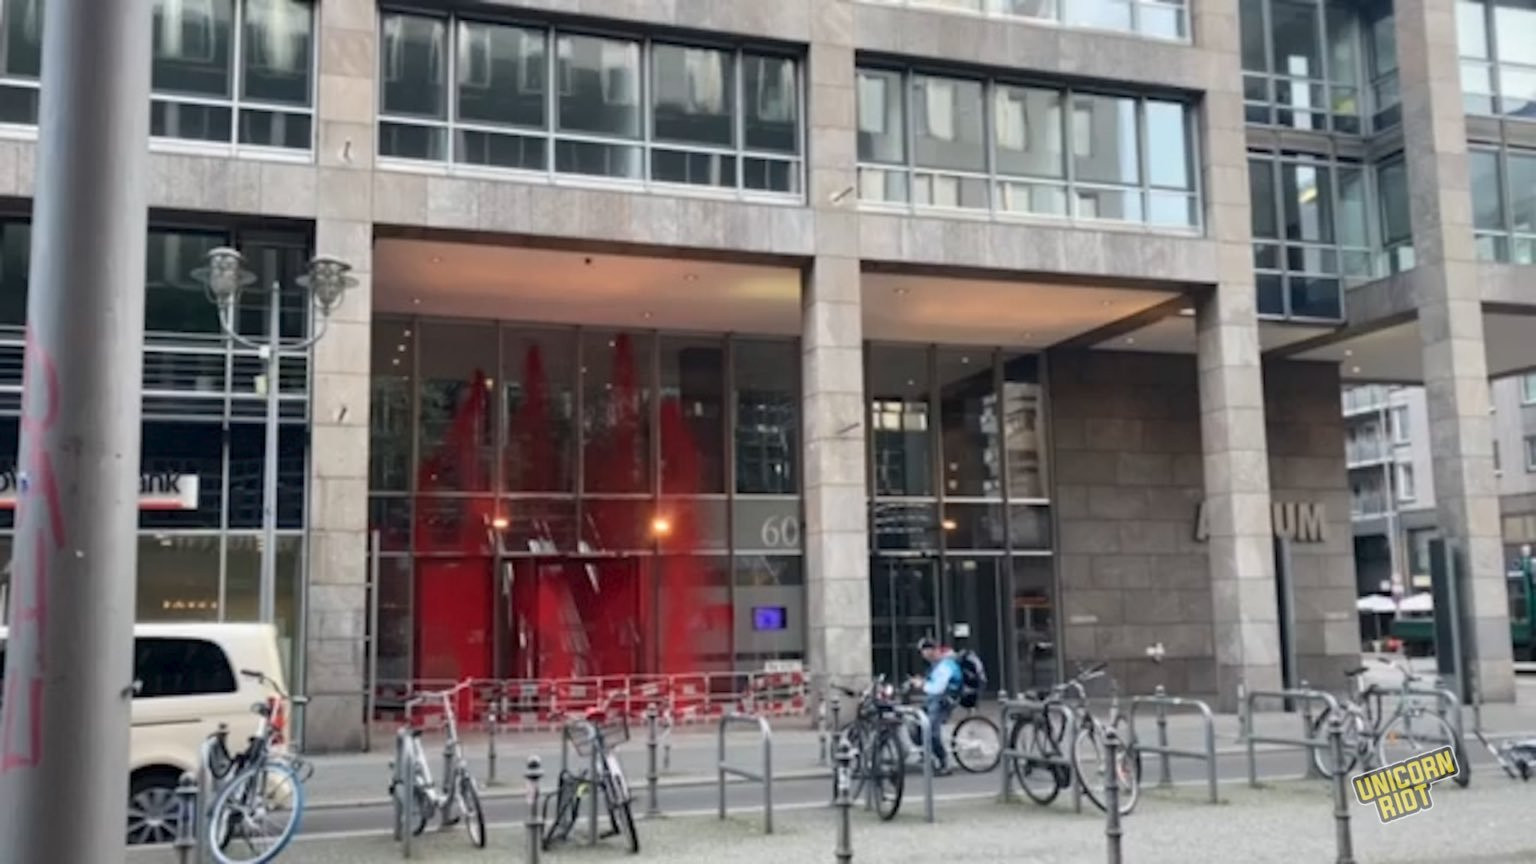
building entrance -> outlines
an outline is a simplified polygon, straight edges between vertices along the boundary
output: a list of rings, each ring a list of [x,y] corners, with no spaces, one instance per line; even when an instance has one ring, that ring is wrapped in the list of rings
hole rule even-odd
[[[506,561],[502,568],[506,601],[499,655],[504,658],[503,676],[521,679],[625,676],[643,673],[654,666],[648,633],[651,605],[646,584],[647,562],[636,556],[600,555],[567,555]]]
[[[914,646],[926,636],[954,648],[964,648],[977,652],[991,676],[1000,680],[1003,673],[1001,647],[1004,643],[995,558],[941,558],[925,555],[910,557],[882,556],[874,558],[871,565],[872,619],[875,674],[884,674],[888,681],[899,683],[912,675],[926,674],[927,665]]]

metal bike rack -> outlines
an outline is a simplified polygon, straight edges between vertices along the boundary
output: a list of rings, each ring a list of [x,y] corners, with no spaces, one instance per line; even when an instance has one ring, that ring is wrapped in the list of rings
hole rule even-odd
[[[1451,689],[1440,687],[1410,687],[1406,691],[1407,696],[1434,697],[1436,713],[1452,728],[1454,740],[1449,743],[1453,746],[1461,776],[1470,782],[1471,768],[1466,749],[1463,704]],[[1389,696],[1401,696],[1405,692],[1402,687],[1385,688],[1372,685],[1364,691],[1363,698],[1375,698],[1379,700]],[[1382,716],[1378,706],[1377,717]]]
[[[1078,711],[1066,703],[1057,703],[1066,711],[1067,725],[1063,738],[1064,750],[1060,758],[1029,757],[1031,761],[1051,767],[1062,768],[1067,772],[1074,812],[1082,813],[1082,791],[1070,758],[1070,749],[1078,734],[1080,721]],[[1047,708],[1046,703],[1036,700],[1019,698],[1011,700],[1001,700],[999,735],[1008,736],[1013,718],[1022,718],[1045,712]],[[1001,752],[1000,766],[1002,776],[1001,801],[1008,802],[1012,800],[1014,764],[1026,758],[1025,753],[1005,744]]]
[[[1130,748],[1134,751],[1159,755],[1160,766],[1158,786],[1165,787],[1171,785],[1170,756],[1205,761],[1210,804],[1219,803],[1214,716],[1209,704],[1199,700],[1168,696],[1163,686],[1159,685],[1151,696],[1131,696],[1128,714],[1131,732]],[[1169,747],[1167,731],[1167,708],[1194,708],[1201,715],[1204,731],[1204,750],[1191,750]],[[1135,723],[1139,708],[1150,706],[1156,709],[1157,745],[1142,744]]]
[[[414,833],[415,815],[414,765],[412,761],[410,743],[412,732],[410,725],[405,725],[396,730],[394,765],[395,794],[399,796],[401,804],[395,825],[396,837],[401,841],[403,858],[412,858],[412,841]]]
[[[923,765],[925,808],[925,820],[930,823],[934,822],[933,769],[932,751],[933,747],[933,731],[929,716],[925,710],[912,706],[898,706],[897,711],[902,717],[910,717],[921,724],[920,743],[922,750],[921,760]],[[906,728],[904,723],[900,733],[905,737]],[[903,744],[911,744],[908,739]],[[906,771],[905,763],[901,770]]]
[[[727,815],[727,776],[733,776],[762,784],[763,790],[765,834],[773,834],[772,807],[772,729],[767,719],[759,715],[728,713],[721,716],[717,732],[718,774],[718,818],[724,820]],[[728,728],[733,725],[756,727],[759,733],[761,742],[762,768],[760,773],[742,767],[730,765],[726,760],[726,736]]]
[[[1341,710],[1337,699],[1327,692],[1309,689],[1290,689],[1285,690],[1240,690],[1242,715],[1240,719],[1243,737],[1245,741],[1249,783],[1251,787],[1258,787],[1255,744],[1261,743],[1291,746],[1301,748],[1306,752],[1309,774],[1314,773],[1311,751],[1329,746],[1327,738],[1314,738],[1309,735],[1303,738],[1266,737],[1256,736],[1253,729],[1253,704],[1258,698],[1285,701],[1301,699],[1306,706],[1319,702],[1326,705],[1331,713]]]

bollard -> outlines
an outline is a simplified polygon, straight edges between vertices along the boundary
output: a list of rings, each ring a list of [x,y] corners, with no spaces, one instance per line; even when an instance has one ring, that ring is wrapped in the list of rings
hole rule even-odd
[[[179,864],[191,864],[197,845],[199,798],[197,781],[191,773],[183,773],[175,792],[179,820],[173,845]]]
[[[828,709],[826,699],[822,699],[817,707],[817,717],[816,722],[818,734],[818,766],[828,765],[829,753]]]
[[[1167,706],[1160,700],[1157,705],[1156,721],[1159,747],[1164,752],[1160,752],[1159,786],[1165,787],[1171,785],[1172,781],[1171,776],[1170,757],[1167,751],[1168,746],[1167,723]],[[1154,694],[1159,700],[1166,699],[1166,691],[1164,685],[1156,685]]]
[[[1313,719],[1311,709],[1312,701],[1304,698],[1301,702],[1301,711],[1302,723],[1301,738],[1304,740],[1313,738]],[[1324,776],[1319,772],[1314,759],[1310,758],[1312,753],[1308,751],[1305,777],[1310,778],[1320,778]],[[1306,690],[1311,688],[1306,679],[1301,679],[1300,684],[1300,689]],[[1292,703],[1292,699],[1285,699],[1285,709],[1290,710]]]
[[[488,725],[488,750],[487,757],[488,769],[487,786],[498,786],[497,769],[497,728],[500,715],[494,706],[487,714]]]
[[[657,756],[658,742],[658,711],[653,703],[646,710],[647,732],[647,772],[646,776],[648,799],[645,814],[648,818],[659,816]]]
[[[841,732],[840,715],[840,694],[834,693],[831,698],[831,728],[834,738]]]
[[[399,805],[398,809],[399,821],[396,827],[396,836],[401,841],[403,857],[408,859],[412,857],[412,844],[415,822],[414,764],[410,754],[409,737],[412,733],[410,726],[403,726],[397,732],[396,737],[395,760],[392,766],[395,776],[393,793],[399,797]]]
[[[1337,836],[1337,864],[1354,864],[1348,807],[1349,793],[1344,760],[1343,731],[1343,723],[1337,711],[1330,719],[1328,732],[1330,749],[1333,761],[1335,813]]]
[[[525,777],[527,781],[527,795],[529,807],[528,819],[525,825],[527,832],[527,864],[538,864],[542,848],[543,825],[539,805],[539,782],[542,776],[541,761],[537,755],[528,757]]]
[[[1105,730],[1104,746],[1106,763],[1104,793],[1106,820],[1106,833],[1109,864],[1121,864],[1121,842],[1122,832],[1119,808],[1119,795],[1117,761],[1121,748],[1121,744],[1117,732],[1112,726]]]
[[[847,740],[843,739],[839,744],[835,759],[836,766],[835,771],[836,784],[835,805],[838,809],[838,818],[837,841],[835,851],[835,860],[841,864],[852,861],[851,836],[851,766],[857,755]]]

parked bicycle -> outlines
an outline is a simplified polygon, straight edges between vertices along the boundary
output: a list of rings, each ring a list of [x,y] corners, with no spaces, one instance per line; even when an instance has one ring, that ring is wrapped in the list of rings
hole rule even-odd
[[[861,692],[837,685],[836,689],[848,696],[858,700],[854,718],[838,734],[836,747],[845,740],[856,754],[856,760],[850,771],[850,799],[857,801],[864,795],[866,782],[873,782],[876,808],[883,821],[893,819],[899,811],[904,791],[907,729],[902,716],[896,707],[894,686],[886,683],[883,676],[877,676],[869,688]],[[834,801],[837,793],[834,777]]]
[[[1508,740],[1495,745],[1484,735],[1481,729],[1474,728],[1474,735],[1482,746],[1487,749],[1505,774],[1511,778],[1528,782],[1536,771],[1536,739]]]
[[[1386,692],[1365,683],[1364,676],[1370,667],[1363,665],[1347,671],[1345,675],[1355,692],[1340,703],[1345,764],[1341,768],[1347,773],[1359,766],[1386,766],[1447,744],[1456,746],[1457,738],[1453,728],[1440,714],[1427,708],[1422,701],[1426,693],[1414,689],[1415,683],[1434,684],[1434,680],[1414,673],[1401,662],[1378,660],[1375,664],[1397,668],[1402,677],[1394,709],[1389,715],[1383,712],[1381,701]],[[1315,740],[1326,740],[1333,712],[1330,707],[1312,721],[1310,733]],[[1317,770],[1325,776],[1333,776],[1334,768],[1331,752],[1324,748],[1313,748],[1312,756]],[[1459,772],[1454,779],[1458,785],[1465,786],[1471,781],[1466,772]]]
[[[554,844],[568,840],[585,800],[600,794],[611,827],[600,839],[623,834],[631,854],[639,853],[640,845],[632,811],[632,796],[615,749],[629,738],[627,721],[621,711],[610,713],[605,707],[586,711],[583,720],[568,722],[563,734],[572,744],[578,756],[590,760],[595,752],[596,777],[592,776],[591,767],[585,767],[575,772],[562,770],[555,795],[544,799],[543,820],[546,826],[541,846],[547,852]]]
[[[399,732],[407,738],[402,751],[408,763],[403,771],[391,763],[392,776],[389,792],[395,811],[397,831],[404,830],[406,795],[410,794],[415,825],[408,826],[414,836],[423,833],[429,821],[436,815],[444,829],[463,821],[472,844],[479,849],[486,845],[486,831],[478,787],[465,757],[458,733],[454,698],[471,686],[472,681],[468,679],[447,690],[421,693],[405,702],[407,718],[414,707],[434,701],[439,702],[446,737],[443,754],[443,769],[440,784],[435,784],[421,738],[422,730],[408,725]],[[410,776],[410,790],[402,788],[401,775]]]
[[[1106,676],[1107,663],[1101,662],[1081,670],[1071,678],[1044,691],[1033,691],[1026,696],[1041,704],[1038,710],[1019,715],[1009,731],[1009,747],[1025,755],[1014,760],[1011,769],[1024,792],[1039,804],[1048,804],[1075,779],[1084,794],[1099,810],[1105,810],[1104,791],[1107,770],[1104,741],[1108,729],[1115,729],[1122,742],[1114,769],[1119,795],[1119,810],[1122,815],[1131,813],[1140,795],[1141,755],[1134,745],[1129,718],[1120,710],[1118,686],[1110,678],[1111,700],[1107,717],[1101,720],[1088,705],[1086,682]],[[1077,731],[1072,741],[1065,741],[1074,713],[1077,721]]]
[[[956,707],[957,713],[963,713],[959,720],[942,726],[936,732],[942,736],[942,745],[964,772],[975,774],[988,773],[996,767],[1001,757],[1001,737],[997,724],[989,717],[980,712],[974,700],[962,700]],[[922,723],[919,717],[910,713],[903,713],[903,720],[907,735],[902,739],[906,763],[921,765],[921,759],[928,755],[921,749]],[[906,705],[916,704],[922,694],[921,682],[909,684],[904,690],[903,701]]]
[[[260,717],[258,728],[243,751],[231,755],[227,745],[227,729],[213,734],[206,767],[219,789],[209,810],[208,841],[212,857],[221,864],[264,864],[276,858],[299,831],[304,804],[304,782],[312,775],[312,767],[299,756],[278,750],[281,740],[280,717],[286,705],[305,705],[308,698],[291,696],[275,681],[259,671],[243,670],[239,673],[271,689],[276,697],[253,705],[252,711]]]

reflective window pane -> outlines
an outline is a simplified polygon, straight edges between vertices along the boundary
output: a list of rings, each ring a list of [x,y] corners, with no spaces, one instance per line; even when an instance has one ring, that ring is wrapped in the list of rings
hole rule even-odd
[[[1498,56],[1502,62],[1512,62],[1536,67],[1536,5],[1522,0],[1501,0],[1494,6],[1494,31]]]
[[[311,146],[313,122],[312,115],[274,111],[242,109],[239,118],[239,143],[262,147],[277,147],[293,149],[307,149]]]
[[[885,501],[875,501],[871,505],[873,548],[888,551],[919,551],[932,550],[938,547],[939,522],[936,505],[932,503]]]
[[[729,147],[734,144],[733,114],[735,98],[734,57],[726,51],[659,44],[652,47],[652,111],[653,135],[656,140]]]
[[[938,383],[940,404],[943,489],[945,496],[1002,497],[1001,413],[996,391],[991,353],[987,351],[965,351],[944,349],[938,355]]]
[[[1358,167],[1341,166],[1338,170],[1338,210],[1336,218],[1338,241],[1342,246],[1366,248],[1370,247],[1367,201],[1365,186],[1365,173]]]
[[[647,334],[588,332],[582,334],[581,376],[583,392],[582,443],[584,483],[587,491],[615,493],[642,493],[651,491],[651,388],[652,338]]]
[[[875,495],[925,496],[934,494],[932,421],[929,388],[928,349],[917,346],[873,346],[869,349],[867,369],[869,392],[871,442]]]
[[[912,80],[912,99],[914,123],[914,161],[917,166],[979,172],[986,170],[982,85],[979,81],[915,75]]]
[[[1147,156],[1150,183],[1154,186],[1179,189],[1193,189],[1194,165],[1185,105],[1149,100],[1146,104],[1146,125]]]
[[[1006,454],[1007,492],[1011,500],[1049,498],[1045,461],[1046,445],[1042,409],[1043,390],[1040,381],[1038,356],[1022,355],[1006,359],[1003,368],[1003,431]]]
[[[311,99],[310,72],[312,65],[313,4],[300,0],[245,0],[244,42],[241,47],[243,88],[246,99],[309,106]]]
[[[1456,5],[1458,43],[1460,56],[1482,59],[1490,59],[1490,43],[1487,30],[1486,3],[1479,0],[1459,0]]]
[[[1065,177],[1062,105],[1064,95],[1061,91],[998,85],[995,92],[993,125],[995,130],[996,166],[997,173],[1046,177]]]
[[[153,38],[152,85],[156,93],[174,93],[212,97],[232,96],[231,69],[234,0],[211,0],[199,3],[184,3],[177,0],[155,0],[153,15]]]
[[[458,24],[457,51],[458,116],[463,122],[541,128],[546,127],[547,105],[547,59],[546,34],[542,31],[510,26],[462,21]]]
[[[642,149],[638,146],[600,143],[596,142],[556,140],[555,159],[556,171],[563,173],[583,174],[625,179],[640,179],[643,175]]]
[[[576,412],[575,337],[571,330],[505,329],[502,334],[500,382],[505,413],[504,488],[514,492],[573,491],[575,484]]]
[[[1256,274],[1256,286],[1257,312],[1262,315],[1282,316],[1286,314],[1283,280],[1282,276],[1275,274],[1261,274]]]
[[[1277,219],[1274,204],[1276,197],[1273,163],[1266,160],[1250,159],[1249,167],[1251,233],[1256,238],[1278,238]]]
[[[226,233],[151,229],[149,233],[147,255],[147,276],[145,298],[145,330],[151,332],[218,334],[220,330],[216,307],[208,301],[202,287],[190,276],[194,269],[203,266],[207,253],[216,247],[229,245],[231,238]]]
[[[1536,69],[1516,67],[1505,65],[1499,68],[1499,85],[1501,94],[1500,109],[1503,114],[1522,117],[1536,117]]]
[[[36,78],[40,76],[42,27],[44,6],[41,0],[5,0],[0,6],[0,23],[3,27],[4,39],[4,73],[9,76]]]
[[[548,143],[546,138],[520,135],[507,135],[460,129],[457,133],[454,154],[456,161],[468,164],[517,170],[542,171],[548,168]]]
[[[1501,230],[1505,229],[1503,213],[1503,187],[1499,180],[1498,153],[1488,151],[1470,150],[1467,155],[1471,186],[1472,205],[1475,227],[1481,229]]]
[[[1412,230],[1409,215],[1406,168],[1401,160],[1378,165],[1378,189],[1381,202],[1383,225],[1383,239],[1388,245],[1411,239]]]
[[[576,35],[561,35],[557,37],[558,110],[559,130],[628,138],[641,138],[640,114],[640,44],[635,41]]]
[[[203,141],[227,142],[231,139],[233,118],[233,110],[226,106],[180,103],[156,100],[151,103],[151,136]]]
[[[651,153],[651,178],[657,182],[720,187],[733,187],[737,185],[737,160],[735,156],[723,154],[659,149],[653,149]]]
[[[1331,171],[1328,167],[1294,163],[1283,163],[1281,170],[1286,236],[1291,239],[1318,242],[1333,242],[1332,199]]]
[[[957,550],[1000,550],[1006,548],[1007,538],[1007,526],[1004,521],[1004,506],[1000,503],[965,503],[947,502],[944,508],[944,516],[941,526],[943,530],[946,549]]]
[[[379,155],[402,158],[439,161],[445,159],[447,154],[447,130],[441,127],[381,122],[379,128]]]
[[[413,440],[412,413],[414,377],[415,329],[409,320],[381,318],[375,320],[372,329],[369,471],[369,491],[408,491],[411,487],[410,476]]]
[[[798,386],[801,357],[796,343],[741,340],[734,343],[735,448],[736,492],[743,494],[793,494],[798,488],[797,470],[799,451],[799,405]]]
[[[138,539],[138,583],[135,621],[144,622],[218,622],[227,610],[220,608],[220,572],[221,542],[217,536],[167,533],[141,535]]]
[[[1515,232],[1527,234],[1536,233],[1536,154],[1518,153],[1510,152],[1508,160],[1508,177],[1507,184],[1510,194],[1510,203],[1512,214],[1512,228]]]
[[[724,439],[725,427],[725,346],[721,340],[663,337],[661,344],[660,415],[662,493],[723,493],[725,489]]]
[[[797,154],[800,150],[798,85],[794,61],[788,58],[745,54],[741,60],[743,81],[742,89],[745,145],[748,149]]]
[[[447,24],[441,19],[388,13],[383,18],[380,58],[382,85],[381,113],[446,120]]]
[[[1078,94],[1073,96],[1072,144],[1076,177],[1082,181],[1113,183],[1138,183],[1140,178],[1136,100],[1129,98]]]
[[[857,77],[858,157],[861,162],[892,163],[904,163],[906,158],[906,127],[901,73],[859,68]]]
[[[1340,282],[1334,278],[1291,276],[1289,280],[1290,292],[1290,315],[1298,317],[1336,319],[1342,317],[1342,294]]]
[[[1360,82],[1360,67],[1358,11],[1352,2],[1329,0],[1325,9],[1325,22],[1329,47],[1329,76],[1332,83],[1356,85]]]
[[[489,491],[492,487],[494,467],[492,455],[495,445],[494,376],[497,372],[498,349],[495,325],[428,321],[421,324],[419,347],[419,460],[417,488],[424,493]]]
[[[1319,37],[1318,4],[1313,0],[1270,0],[1270,22],[1275,74],[1293,77],[1318,79],[1322,78],[1321,56]]]
[[[1266,52],[1267,36],[1264,21],[1264,0],[1240,0],[1239,4],[1242,68],[1249,71],[1262,72],[1268,71]]]
[[[918,171],[912,175],[912,201],[918,205],[952,208],[984,209],[988,207],[987,181],[979,177],[964,177],[942,174],[934,174]]]

